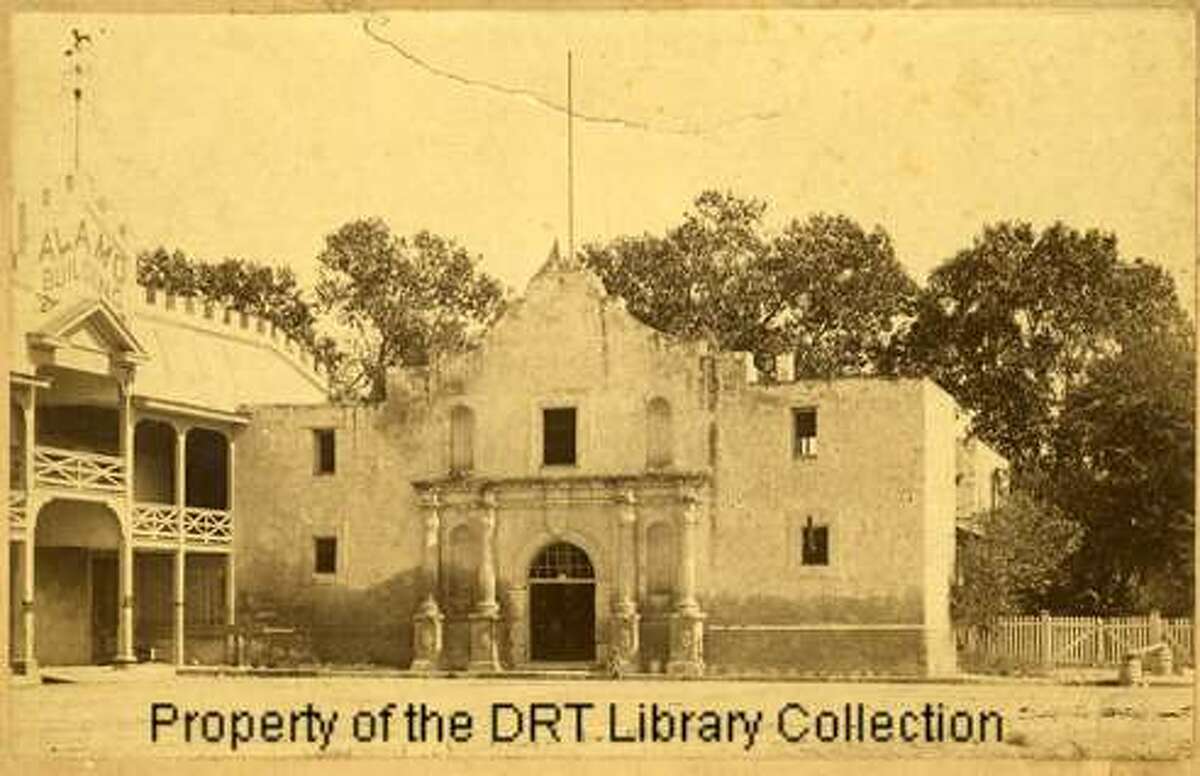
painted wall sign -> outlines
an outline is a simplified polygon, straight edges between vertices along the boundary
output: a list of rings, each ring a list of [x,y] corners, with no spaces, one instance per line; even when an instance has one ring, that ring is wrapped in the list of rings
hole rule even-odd
[[[89,224],[87,219],[81,218],[75,228],[49,227],[42,236],[38,257],[38,271],[40,290],[43,295],[58,302],[67,297],[82,296],[100,296],[118,309],[125,308],[125,297],[132,279],[133,271],[132,262],[122,247],[102,230]]]

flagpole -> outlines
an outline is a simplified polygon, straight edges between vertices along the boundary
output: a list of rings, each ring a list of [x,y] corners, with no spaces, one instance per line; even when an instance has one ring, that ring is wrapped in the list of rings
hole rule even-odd
[[[573,105],[572,82],[572,52],[568,49],[567,56],[567,186],[568,216],[568,247],[567,264],[571,266],[575,262],[574,239],[574,202],[573,179]]]

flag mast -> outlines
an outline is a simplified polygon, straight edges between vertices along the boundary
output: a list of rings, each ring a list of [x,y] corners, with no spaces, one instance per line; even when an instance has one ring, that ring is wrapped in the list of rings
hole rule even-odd
[[[573,265],[575,260],[574,237],[574,198],[573,175],[573,105],[572,82],[572,53],[569,49],[567,55],[567,189],[568,219],[568,246],[567,265]]]

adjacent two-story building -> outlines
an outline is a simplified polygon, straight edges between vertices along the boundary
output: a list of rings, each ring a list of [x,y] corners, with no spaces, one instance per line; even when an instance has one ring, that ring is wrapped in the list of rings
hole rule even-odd
[[[325,379],[315,371],[312,358],[261,320],[192,300],[158,296],[136,286],[134,259],[125,229],[83,182],[68,176],[62,183],[18,204],[10,276],[8,540],[9,546],[8,647],[13,665],[31,672],[40,664],[128,663],[153,656],[178,663],[225,660],[227,625],[234,621],[238,532],[247,515],[238,506],[237,438],[249,421],[244,405],[267,401],[323,402]]]

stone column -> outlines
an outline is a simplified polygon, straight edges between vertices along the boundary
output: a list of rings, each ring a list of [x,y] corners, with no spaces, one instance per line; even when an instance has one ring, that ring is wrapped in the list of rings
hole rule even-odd
[[[700,503],[697,494],[689,488],[681,494],[683,510],[679,536],[679,588],[676,609],[670,619],[670,658],[668,664],[668,673],[690,676],[697,676],[703,674],[703,624],[705,616],[701,611],[696,596],[696,582],[695,535],[700,515]]]
[[[528,662],[528,602],[529,590],[527,586],[522,585],[509,588],[508,638],[509,642],[509,658],[511,666],[518,667]]]
[[[500,667],[498,656],[497,638],[499,619],[499,607],[496,600],[496,576],[494,556],[494,537],[497,515],[497,501],[495,493],[489,490],[484,492],[480,502],[479,521],[480,554],[478,573],[478,601],[474,612],[469,616],[470,628],[470,657],[469,670],[481,672],[498,671]]]
[[[120,438],[121,454],[124,461],[126,484],[123,500],[113,506],[121,516],[122,534],[118,555],[119,577],[119,599],[118,650],[113,663],[118,666],[136,663],[134,651],[134,611],[132,521],[134,433],[134,414],[132,404],[131,378],[123,377],[120,383]]]
[[[639,617],[635,597],[636,571],[637,565],[635,535],[637,520],[636,499],[632,491],[626,491],[618,497],[619,506],[617,548],[617,599],[613,615],[613,629],[610,646],[610,668],[616,672],[623,672],[636,667],[639,649]]]
[[[174,555],[174,577],[173,602],[174,606],[173,653],[173,662],[177,667],[185,664],[185,562],[184,511],[186,507],[186,442],[189,426],[182,423],[172,423],[175,434],[175,454],[174,501],[178,546]]]
[[[439,581],[439,565],[440,503],[438,493],[434,490],[425,501],[424,541],[422,573],[425,596],[413,618],[413,658],[411,670],[431,671],[439,668],[443,644],[443,616],[438,605],[437,596]]]

